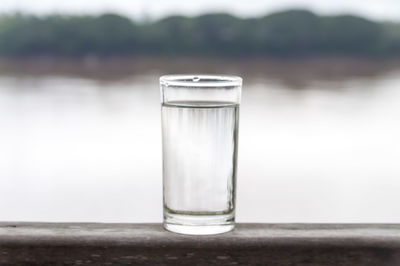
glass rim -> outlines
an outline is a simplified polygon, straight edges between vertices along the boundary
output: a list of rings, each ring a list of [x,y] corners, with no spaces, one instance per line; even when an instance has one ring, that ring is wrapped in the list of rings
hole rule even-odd
[[[238,76],[232,75],[224,75],[202,74],[170,74],[161,76],[159,80],[161,85],[167,86],[180,87],[211,87],[215,88],[222,87],[238,87],[242,85],[242,78]]]

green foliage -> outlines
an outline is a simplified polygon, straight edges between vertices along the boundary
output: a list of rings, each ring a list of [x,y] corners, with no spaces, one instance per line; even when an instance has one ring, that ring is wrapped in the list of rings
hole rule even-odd
[[[113,14],[106,14],[99,16],[52,16],[40,17],[17,14],[0,16],[0,55],[5,56],[84,56],[88,55],[105,56],[148,55],[219,56],[285,56],[308,55],[362,55],[383,56],[400,55],[400,25],[393,23],[378,23],[354,16],[339,16],[323,17],[304,10],[291,10],[277,13],[260,18],[242,19],[226,14],[211,14],[194,17],[173,16],[154,22],[138,24],[124,17]]]
[[[384,24],[384,33],[383,35],[381,48],[383,53],[388,54],[388,55],[395,54],[399,55],[400,53],[400,26],[399,24],[391,23],[388,23]]]
[[[342,54],[376,54],[379,50],[381,41],[383,37],[383,28],[381,24],[375,23],[362,18],[347,15],[347,16],[329,17],[324,19],[324,32],[322,40],[325,41],[321,44],[326,50]]]
[[[258,36],[262,45],[262,50],[269,54],[276,54],[281,55],[290,54],[302,54],[315,53],[319,51],[321,41],[322,24],[322,20],[314,14],[308,11],[295,10],[272,14],[261,19],[257,29],[259,31]]]
[[[0,20],[0,54],[7,55],[53,55],[76,56],[91,54],[106,55],[114,55],[131,54],[135,52],[136,48],[136,27],[130,20],[116,15],[107,14],[99,17],[88,17],[90,16],[76,17],[50,16],[43,18],[31,16],[17,16],[4,20]]]

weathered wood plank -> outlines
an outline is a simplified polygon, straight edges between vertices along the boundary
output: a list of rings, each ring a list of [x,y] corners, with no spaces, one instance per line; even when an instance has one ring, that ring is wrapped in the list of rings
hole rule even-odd
[[[2,222],[0,226],[0,266],[17,265],[268,265],[277,266],[284,265],[309,266],[313,265],[334,266],[400,266],[400,224],[287,224],[238,224],[234,231],[226,234],[211,236],[187,236],[170,233],[163,230],[160,224],[124,224],[40,223],[22,223]]]

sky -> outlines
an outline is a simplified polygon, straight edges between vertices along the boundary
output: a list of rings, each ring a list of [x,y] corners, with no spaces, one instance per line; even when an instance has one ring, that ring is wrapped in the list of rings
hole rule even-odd
[[[185,15],[189,16],[213,12],[228,12],[243,17],[251,17],[263,15],[276,11],[292,8],[305,8],[320,14],[337,14],[348,13],[362,16],[376,20],[400,21],[400,0],[292,0],[267,1],[257,0],[236,1],[232,0],[199,0],[193,1],[173,0],[78,0],[65,1],[63,0],[1,0],[0,13],[5,13],[19,11],[27,13],[42,14],[56,13],[77,14],[98,14],[106,12],[113,12],[121,14],[137,20],[146,19],[156,19],[173,14]]]

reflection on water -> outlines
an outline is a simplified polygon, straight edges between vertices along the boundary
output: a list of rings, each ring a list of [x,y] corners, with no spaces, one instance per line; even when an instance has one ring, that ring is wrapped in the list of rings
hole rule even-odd
[[[283,65],[279,67],[250,74],[238,67],[230,66],[233,72],[244,76],[244,83],[240,122],[237,220],[244,222],[400,222],[400,192],[400,140],[400,89],[400,67],[360,67],[360,74],[354,65],[347,71],[318,68],[305,72],[304,67]],[[0,82],[0,220],[40,221],[160,222],[162,205],[161,162],[161,133],[158,76],[166,71],[159,69],[108,79],[86,75],[1,72]],[[179,72],[179,67],[173,66],[168,72]]]

